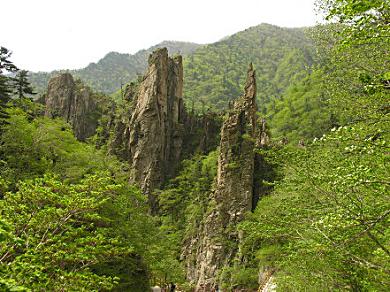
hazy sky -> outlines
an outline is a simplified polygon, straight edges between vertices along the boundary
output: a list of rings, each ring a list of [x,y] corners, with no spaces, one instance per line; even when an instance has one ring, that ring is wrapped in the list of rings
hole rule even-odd
[[[20,68],[35,71],[45,71],[64,68],[71,69],[84,67],[91,62],[96,62],[108,52],[113,51],[132,54],[141,49],[147,48],[164,40],[189,41],[199,43],[211,43],[236,32],[263,22],[288,27],[298,27],[314,25],[317,19],[314,10],[314,0],[134,0],[5,0],[1,5],[2,10],[8,13],[1,13],[2,27],[0,33],[0,44],[13,51],[12,61]]]

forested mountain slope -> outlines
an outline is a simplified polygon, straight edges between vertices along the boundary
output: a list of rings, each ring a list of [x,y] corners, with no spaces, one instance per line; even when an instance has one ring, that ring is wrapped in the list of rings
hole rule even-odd
[[[185,97],[189,104],[194,101],[196,108],[201,109],[203,105],[217,109],[228,108],[228,102],[233,100],[242,90],[241,86],[244,82],[242,74],[246,70],[248,63],[252,62],[257,70],[258,95],[260,110],[264,112],[266,103],[281,96],[287,87],[293,82],[302,78],[313,61],[313,47],[311,41],[305,34],[305,28],[283,28],[267,24],[263,24],[244,30],[215,43],[204,46],[191,43],[179,42],[163,42],[146,50],[142,50],[133,55],[112,52],[96,63],[91,63],[88,67],[78,70],[69,70],[72,75],[81,79],[95,90],[107,93],[111,93],[119,90],[121,85],[131,81],[139,74],[143,73],[146,68],[148,55],[158,47],[167,47],[170,55],[177,53],[184,55],[184,85]],[[38,91],[43,91],[50,77],[58,72],[54,71],[49,73],[40,72],[31,74],[31,81]]]
[[[169,41],[164,41],[145,50],[141,50],[133,55],[129,54],[114,52],[109,53],[96,63],[91,63],[85,68],[74,70],[69,70],[69,73],[76,77],[81,79],[95,90],[106,93],[111,93],[119,89],[121,85],[128,82],[133,79],[139,74],[143,74],[147,66],[147,59],[150,53],[151,53],[158,48],[166,47],[170,54],[178,54],[186,55],[191,53],[201,45],[187,42]],[[60,70],[61,71],[31,73],[30,79],[37,91],[42,92],[44,91],[50,78],[56,74],[68,70]]]
[[[305,28],[283,28],[267,24],[262,24],[237,33],[216,43],[201,47],[184,59],[185,91],[185,96],[193,101],[198,105],[203,103],[217,109],[228,108],[228,102],[233,100],[242,91],[241,87],[245,80],[241,73],[246,71],[248,64],[252,62],[257,71],[258,98],[260,110],[264,112],[266,103],[281,96],[287,87],[294,81],[298,80],[304,76],[308,66],[312,65],[314,52],[311,41],[305,34]]]

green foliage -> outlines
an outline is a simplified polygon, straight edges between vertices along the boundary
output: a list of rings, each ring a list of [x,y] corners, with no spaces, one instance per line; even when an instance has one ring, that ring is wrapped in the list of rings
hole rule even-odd
[[[35,95],[36,94],[33,89],[29,81],[28,80],[28,71],[24,70],[20,70],[13,79],[14,83],[15,91],[14,93],[18,96],[19,99],[26,97],[25,94],[31,95]]]
[[[110,219],[107,223],[109,228],[105,237],[114,238],[118,237],[123,246],[131,247],[131,253],[122,254],[117,256],[111,256],[98,264],[93,266],[93,271],[100,275],[106,275],[119,278],[118,284],[114,287],[113,291],[146,291],[149,286],[149,276],[154,259],[150,256],[151,250],[159,247],[159,242],[155,239],[159,234],[154,221],[147,213],[148,209],[146,198],[137,188],[125,184],[116,185],[116,192],[115,196],[108,197],[103,207],[98,213],[105,218]]]
[[[168,270],[162,265],[171,266],[170,274],[181,273],[172,263],[174,259],[169,252],[171,247],[160,243],[167,242],[165,234],[157,228],[155,220],[148,215],[148,208],[145,197],[134,187],[128,186],[126,173],[122,170],[122,166],[114,157],[108,156],[101,150],[97,150],[91,145],[77,141],[68,125],[59,119],[53,120],[41,117],[33,119],[20,109],[14,107],[10,112],[11,116],[3,134],[1,147],[2,161],[0,188],[2,204],[12,200],[12,205],[1,205],[2,218],[7,219],[0,229],[0,239],[8,241],[6,248],[12,247],[12,252],[27,252],[21,256],[12,256],[1,268],[6,276],[1,283],[5,289],[24,288],[52,290],[57,281],[67,291],[107,289],[117,291],[144,291],[149,288],[149,275]],[[16,226],[16,220],[20,220],[22,226],[28,221],[32,211],[36,219],[23,240],[24,246],[21,250],[13,247],[15,241],[20,239],[20,229],[7,229],[7,226]],[[31,254],[29,247],[35,252],[34,242],[41,242],[44,238],[45,248],[41,254]],[[76,218],[69,221],[69,225],[62,223],[70,214],[72,219],[74,214]],[[69,260],[69,268],[62,257],[80,257]],[[22,281],[23,276],[31,278],[31,283]],[[16,206],[22,208],[26,213],[16,210]],[[15,190],[14,193],[7,193],[8,189]],[[10,263],[14,258],[22,260]],[[36,178],[32,182],[28,178]],[[101,172],[108,171],[109,175]]]
[[[323,0],[319,2],[320,8],[326,13],[326,17],[328,20],[333,19],[342,23],[347,23],[353,26],[366,30],[370,29],[372,25],[376,25],[376,30],[380,30],[385,29],[385,27],[388,23],[388,15],[390,7],[388,1],[376,0]]]
[[[349,27],[331,26],[322,27],[318,30],[334,37],[318,39],[324,48],[326,63],[321,70],[325,73],[317,79],[314,74],[312,81],[318,80],[320,86],[308,87],[297,95],[298,99],[307,94],[320,90],[320,94],[327,102],[328,110],[333,112],[342,126],[337,126],[310,145],[302,148],[287,148],[284,156],[285,164],[284,179],[276,185],[275,190],[271,195],[261,199],[254,213],[239,225],[239,229],[245,234],[240,249],[248,261],[246,265],[260,269],[271,268],[276,270],[275,276],[278,289],[285,291],[306,291],[309,286],[311,291],[387,291],[390,284],[388,275],[390,268],[389,223],[390,205],[388,144],[389,140],[388,100],[387,69],[388,40],[383,38],[385,29],[381,24],[383,19],[388,19],[388,10],[380,10],[388,4],[372,1],[337,1],[320,1],[329,5],[330,15],[340,17],[342,22],[348,21]],[[318,122],[327,120],[318,115]]]
[[[311,41],[305,36],[304,29],[287,29],[265,24],[261,24],[238,33],[218,42],[200,48],[184,59],[185,96],[195,102],[197,109],[206,106],[218,109],[226,109],[229,102],[241,95],[242,90],[241,86],[245,83],[245,74],[248,64],[252,62],[256,70],[258,96],[260,111],[264,113],[269,102],[280,97],[291,82],[298,80],[305,75],[306,67],[312,64],[313,52]]]
[[[135,55],[112,52],[109,53],[96,63],[91,63],[85,68],[78,70],[64,70],[60,71],[32,73],[30,76],[30,80],[39,93],[45,91],[50,78],[60,72],[68,71],[74,76],[81,79],[95,90],[100,92],[109,93],[114,93],[123,85],[130,81],[135,79],[139,74],[143,74],[147,67],[148,55],[158,48],[167,47],[170,54],[179,53],[185,55],[192,53],[200,45],[192,43],[169,41],[165,41],[146,50],[139,50]]]
[[[106,154],[104,146],[98,151],[93,145],[77,141],[69,125],[60,119],[51,119],[37,115],[41,108],[28,99],[14,101],[14,106],[8,110],[10,115],[9,124],[4,127],[0,149],[2,158],[1,163],[0,196],[5,198],[0,203],[13,199],[12,203],[31,213],[37,207],[37,219],[32,228],[41,228],[40,230],[32,229],[23,240],[24,248],[20,250],[13,247],[14,242],[20,238],[19,230],[6,229],[15,225],[16,220],[23,222],[30,220],[27,213],[18,212],[7,205],[2,205],[1,212],[14,211],[15,216],[4,221],[0,229],[0,239],[5,240],[15,253],[26,251],[26,256],[11,256],[1,269],[5,276],[0,284],[3,289],[13,289],[52,290],[57,280],[65,291],[93,290],[102,289],[117,291],[146,291],[150,284],[148,279],[159,279],[163,283],[167,281],[184,281],[184,272],[176,256],[176,240],[167,229],[159,228],[159,221],[150,216],[145,196],[134,187],[128,186],[128,177],[122,164],[113,157]],[[89,217],[77,217],[69,222],[70,226],[62,223],[64,216],[79,214],[75,207],[83,208],[84,199],[88,204],[84,213]],[[32,248],[35,253],[34,241],[40,242],[43,237],[47,247],[42,254],[31,254],[28,248]],[[66,257],[68,252],[80,258],[69,259],[69,267],[60,256]],[[59,226],[60,236],[50,233]],[[22,277],[31,277],[30,282],[22,281]],[[31,234],[37,234],[35,240],[27,236]],[[98,248],[96,240],[100,240],[103,245]],[[57,257],[56,252],[59,259],[48,261],[49,257]],[[62,241],[62,236],[73,236]],[[22,260],[10,263],[15,258]],[[85,185],[86,191],[80,191]],[[42,226],[37,226],[40,219]],[[109,174],[101,174],[104,170]],[[10,189],[14,193],[6,193]],[[76,253],[73,248],[81,254]]]
[[[285,136],[293,145],[297,145],[299,141],[310,141],[315,137],[320,137],[334,126],[336,122],[335,116],[331,113],[328,102],[323,91],[323,70],[317,69],[309,75],[304,78],[300,81],[288,87],[282,99],[274,100],[270,103],[267,112],[273,139],[281,140]]]
[[[13,72],[17,72],[19,69],[14,65],[12,61],[9,60],[12,54],[13,53],[6,48],[1,46],[0,49],[0,74],[2,74],[5,72],[3,71]]]
[[[286,168],[286,177],[271,196],[261,199],[253,216],[239,227],[246,235],[242,245],[243,254],[252,254],[254,262],[260,266],[274,266],[277,270],[277,280],[278,288],[289,291],[299,291],[310,285],[314,291],[339,289],[344,290],[364,290],[386,291],[385,287],[389,285],[388,279],[389,221],[389,174],[388,159],[383,151],[388,145],[389,134],[380,130],[380,138],[373,139],[376,129],[363,123],[352,127],[343,127],[336,129],[330,134],[317,141],[309,148],[298,152],[294,150],[286,153],[289,158]],[[385,122],[382,126],[389,125]]]
[[[80,178],[84,175],[99,170],[109,170],[113,173],[117,173],[118,177],[125,174],[121,171],[121,165],[112,158],[108,157],[101,151],[97,150],[91,145],[79,142],[75,138],[68,124],[58,118],[54,120],[44,117],[38,118],[30,122],[24,112],[19,109],[14,109],[10,111],[9,124],[4,127],[0,149],[2,160],[1,170],[2,176],[14,184],[20,180],[36,177],[40,176],[47,172],[53,172],[59,174],[63,179],[76,180]]]
[[[32,290],[62,290],[66,291],[110,289],[116,284],[118,278],[95,274],[91,267],[110,258],[121,257],[131,252],[133,247],[123,245],[121,239],[116,236],[107,236],[107,229],[108,219],[102,216],[98,211],[110,197],[115,196],[115,191],[119,187],[111,183],[111,178],[103,174],[88,176],[79,183],[68,185],[63,183],[56,177],[50,176],[21,183],[17,193],[6,193],[4,199],[0,201],[0,210],[2,219],[6,223],[7,236],[0,242],[0,268],[2,276],[8,286],[13,283]]]
[[[9,59],[12,54],[7,48],[1,46],[0,49],[0,126],[1,126],[7,123],[6,119],[8,118],[6,111],[7,104],[11,97],[12,91],[12,78],[8,76],[4,75],[5,71],[10,73],[14,73],[18,71],[18,69]]]

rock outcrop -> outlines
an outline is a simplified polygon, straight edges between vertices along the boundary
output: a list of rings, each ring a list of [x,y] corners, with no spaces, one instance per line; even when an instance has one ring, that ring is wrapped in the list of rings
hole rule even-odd
[[[252,202],[254,190],[255,156],[254,150],[259,136],[256,115],[257,108],[256,101],[256,84],[255,73],[251,64],[248,70],[244,95],[237,99],[222,126],[220,144],[217,175],[215,184],[209,204],[209,210],[203,223],[200,227],[198,234],[186,242],[183,252],[183,257],[185,261],[187,270],[187,278],[196,285],[198,291],[210,291],[215,288],[218,272],[236,255],[239,236],[234,226],[243,219],[245,213],[252,210]]]
[[[152,191],[161,186],[162,182],[174,172],[180,159],[184,131],[183,120],[185,113],[184,105],[182,96],[183,84],[183,74],[182,59],[180,55],[174,58],[169,58],[167,48],[156,50],[149,58],[149,67],[138,89],[138,93],[133,102],[133,107],[129,123],[128,132],[129,139],[128,144],[130,168],[131,169],[130,178],[131,182],[137,183],[144,193],[148,195],[152,209],[156,207]]]
[[[126,86],[124,91],[122,104],[114,109],[114,115],[110,117],[103,127],[105,133],[111,133],[110,137],[105,141],[108,145],[109,153],[114,154],[124,161],[128,161],[130,166],[130,182],[137,184],[148,197],[152,212],[156,210],[157,206],[153,191],[160,188],[170,178],[174,176],[181,161],[197,152],[206,153],[217,148],[220,126],[220,115],[210,112],[199,115],[193,111],[188,113],[185,108],[183,100],[183,69],[181,56],[169,58],[167,48],[161,48],[152,53],[149,58],[149,66],[144,76]]]
[[[94,134],[97,128],[99,115],[97,103],[93,96],[91,90],[80,82],[75,81],[70,73],[64,73],[50,79],[45,100],[46,107],[45,111],[45,115],[52,118],[61,117],[71,124],[75,134],[78,140],[83,141]]]

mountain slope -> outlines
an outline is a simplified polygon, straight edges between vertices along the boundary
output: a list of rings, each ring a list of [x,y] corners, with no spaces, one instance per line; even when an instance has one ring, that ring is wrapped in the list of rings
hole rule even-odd
[[[107,93],[111,93],[117,90],[123,84],[128,82],[133,79],[139,74],[143,74],[147,66],[148,55],[158,48],[167,47],[169,54],[177,54],[188,55],[202,45],[186,42],[168,41],[164,41],[145,50],[139,50],[135,55],[112,52],[109,53],[96,63],[90,63],[86,68],[75,70],[64,70],[49,72],[45,72],[31,73],[30,80],[37,91],[42,92],[46,89],[49,79],[58,73],[66,71],[81,79],[95,90]]]
[[[237,33],[223,40],[200,48],[186,58],[184,64],[185,87],[184,92],[186,97],[193,101],[198,107],[202,103],[217,109],[226,108],[229,102],[241,94],[244,81],[242,74],[246,69],[249,63],[252,62],[256,70],[259,103],[261,110],[265,111],[265,106],[269,101],[280,97],[288,86],[295,81],[299,80],[306,75],[307,67],[313,63],[314,50],[311,41],[306,37],[304,28],[282,28],[267,24],[262,24]]]
[[[148,55],[157,48],[166,46],[170,54],[181,53],[184,57],[184,96],[189,107],[193,102],[197,109],[201,110],[210,107],[218,110],[227,108],[229,102],[241,94],[243,81],[242,73],[252,61],[257,73],[258,98],[260,110],[264,115],[270,102],[281,98],[288,87],[306,76],[313,61],[314,50],[311,41],[305,34],[305,28],[282,28],[267,24],[263,24],[247,29],[225,38],[218,42],[203,46],[191,43],[177,42],[163,42],[146,50],[140,51],[133,55],[111,52],[97,63],[92,63],[84,69],[70,71],[74,76],[79,78],[96,90],[107,93],[112,93],[119,90],[122,85],[132,80],[139,74],[143,74],[146,68]],[[32,73],[31,80],[38,91],[44,91],[50,76],[58,72],[49,73]]]

